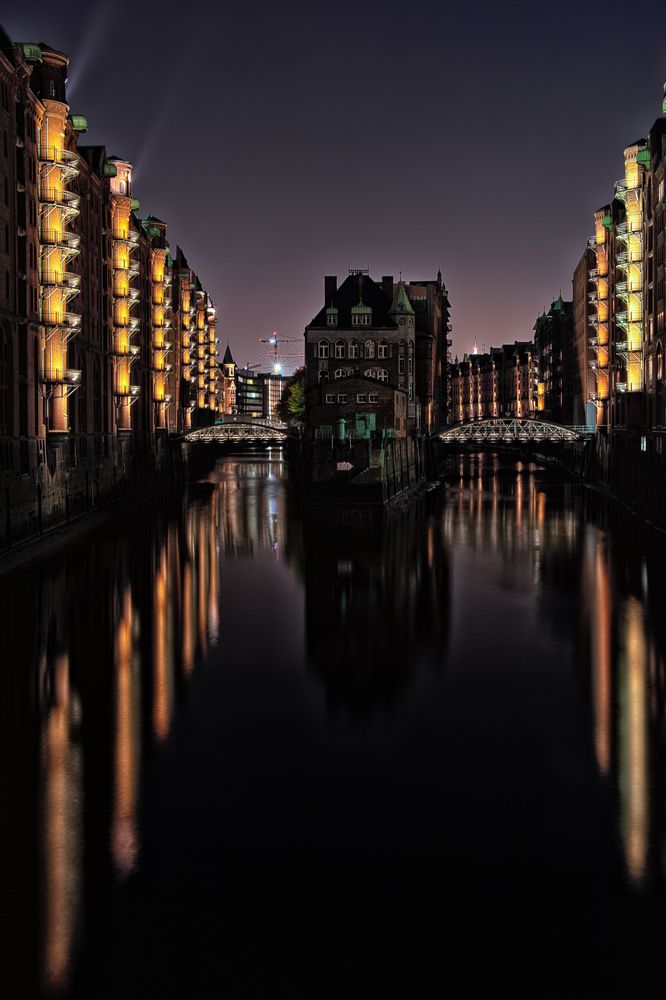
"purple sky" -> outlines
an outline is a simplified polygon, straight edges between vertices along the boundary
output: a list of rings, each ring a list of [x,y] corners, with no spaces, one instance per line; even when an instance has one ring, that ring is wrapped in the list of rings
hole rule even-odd
[[[592,230],[592,212],[609,199],[612,183],[622,174],[622,148],[646,133],[661,109],[661,84],[666,78],[666,42],[662,3],[649,0],[631,14],[626,3],[558,2],[546,10],[534,3],[338,2],[327,7],[309,2],[88,2],[69,0],[65,8],[36,0],[3,10],[3,26],[15,40],[42,40],[70,54],[70,108],[90,119],[87,140],[135,162],[135,192],[143,209],[167,220],[170,242],[179,242],[219,307],[222,350],[228,338],[238,362],[264,360],[259,340],[275,330],[297,338],[322,304],[324,273],[346,275],[348,267],[368,267],[374,276],[434,277],[440,267],[452,301],[453,351],[529,337],[537,313],[561,291],[570,297],[572,271]]]

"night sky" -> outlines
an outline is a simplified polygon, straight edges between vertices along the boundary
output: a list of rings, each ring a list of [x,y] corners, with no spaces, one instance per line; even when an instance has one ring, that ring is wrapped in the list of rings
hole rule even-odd
[[[221,348],[229,340],[238,362],[263,360],[259,339],[274,331],[297,337],[322,304],[324,273],[346,274],[349,267],[368,267],[374,276],[434,277],[440,267],[451,297],[454,352],[528,337],[538,312],[561,291],[570,298],[572,272],[592,231],[592,211],[609,200],[611,185],[622,173],[622,148],[644,134],[660,112],[662,83],[666,78],[666,37],[663,3],[599,3],[515,4],[396,2],[313,3],[93,2],[70,0],[65,4],[38,2],[6,5],[1,22],[15,41],[43,41],[70,54],[70,106],[90,120],[87,140],[135,163],[134,193],[142,209],[165,219],[171,244],[180,243],[219,308]]]

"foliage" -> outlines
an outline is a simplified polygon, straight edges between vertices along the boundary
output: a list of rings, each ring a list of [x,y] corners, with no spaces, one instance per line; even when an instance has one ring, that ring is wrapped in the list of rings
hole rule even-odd
[[[302,366],[291,376],[287,382],[279,404],[276,408],[276,412],[279,418],[285,422],[303,422],[305,414],[305,371]]]

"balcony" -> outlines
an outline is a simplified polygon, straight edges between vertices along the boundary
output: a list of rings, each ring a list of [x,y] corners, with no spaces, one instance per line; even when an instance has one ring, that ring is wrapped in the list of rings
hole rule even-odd
[[[64,173],[74,176],[78,174],[78,167],[79,159],[78,154],[65,149],[61,149],[55,146],[40,147],[39,154],[39,158],[41,163],[60,167]]]
[[[112,352],[113,356],[117,359],[129,359],[131,362],[137,359],[140,354],[140,346],[129,344],[128,345],[116,346]]]
[[[114,395],[122,398],[137,399],[140,395],[140,386],[136,385],[130,385],[114,389]]]
[[[48,384],[60,384],[72,387],[78,387],[81,383],[81,370],[69,369],[50,369],[46,368],[43,381]]]
[[[81,275],[73,272],[61,271],[47,271],[42,271],[41,278],[41,285],[46,286],[69,289],[73,292],[79,292],[81,285]]]
[[[61,246],[66,247],[72,250],[78,251],[80,244],[80,236],[61,229],[56,229],[42,228],[40,231],[40,242],[45,245]]]
[[[39,199],[42,204],[58,207],[70,215],[77,215],[79,211],[80,199],[78,195],[74,192],[59,188],[47,188],[40,190]]]

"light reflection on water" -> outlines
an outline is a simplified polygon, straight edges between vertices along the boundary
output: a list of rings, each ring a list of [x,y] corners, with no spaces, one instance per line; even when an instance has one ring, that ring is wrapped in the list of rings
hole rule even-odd
[[[664,729],[664,641],[658,611],[664,594],[661,547],[577,489],[530,463],[501,464],[487,455],[461,459],[447,491],[441,490],[385,530],[303,531],[286,489],[286,468],[278,454],[271,459],[229,458],[178,507],[138,514],[131,524],[115,524],[62,556],[0,585],[4,757],[0,765],[7,823],[1,835],[12,903],[3,916],[8,952],[6,982],[48,996],[64,996],[109,894],[141,873],[146,861],[142,805],[179,716],[188,714],[188,688],[207,670],[243,665],[224,593],[247,605],[273,562],[293,590],[274,594],[286,617],[303,615],[303,634],[295,630],[293,660],[307,664],[299,683],[321,696],[308,702],[309,724],[326,729],[341,715],[362,729],[381,757],[391,726],[431,726],[444,737],[451,719],[466,716],[456,677],[482,685],[505,669],[509,685],[520,685],[520,670],[543,667],[550,684],[561,659],[566,697],[585,718],[596,778],[580,753],[581,784],[596,782],[613,803],[614,828],[606,831],[610,846],[616,837],[627,886],[635,892],[661,892],[663,880],[663,809],[660,796]],[[566,782],[575,780],[564,765],[541,777],[566,795]],[[274,634],[264,637],[266,664],[274,660]],[[534,764],[525,764],[524,786],[529,799]],[[442,856],[455,863],[455,847],[442,840]],[[449,762],[451,774],[472,764]],[[303,734],[302,755],[313,752]]]

